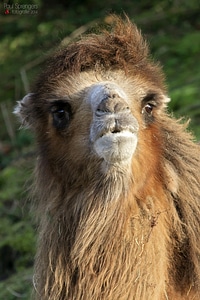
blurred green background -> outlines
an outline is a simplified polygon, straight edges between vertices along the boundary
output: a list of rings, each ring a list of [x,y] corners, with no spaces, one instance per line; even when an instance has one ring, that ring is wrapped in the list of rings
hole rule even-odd
[[[15,103],[27,93],[36,75],[43,67],[46,57],[61,43],[67,44],[70,40],[87,31],[92,27],[107,21],[106,15],[113,12],[121,14],[125,11],[129,16],[142,30],[149,42],[153,57],[162,63],[165,74],[170,96],[172,100],[168,109],[177,117],[183,116],[191,119],[189,130],[193,131],[196,139],[200,139],[200,68],[199,64],[200,58],[200,7],[199,0],[177,0],[173,1],[167,0],[138,1],[134,0],[103,0],[99,1],[87,0],[59,1],[25,0],[23,1],[1,1],[0,8],[0,155],[0,299],[6,300],[23,299],[30,299],[32,284],[32,268],[35,251],[35,233],[36,229],[29,212],[30,202],[28,196],[28,190],[31,184],[31,174],[35,159],[34,144],[31,134],[25,130],[19,130],[19,125],[12,113]]]

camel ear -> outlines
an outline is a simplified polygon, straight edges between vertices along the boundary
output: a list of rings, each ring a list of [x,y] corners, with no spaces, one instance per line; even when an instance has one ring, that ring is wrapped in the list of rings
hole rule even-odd
[[[163,95],[163,103],[167,104],[168,103],[171,101],[171,97],[170,99],[167,95]]]
[[[163,94],[161,99],[162,107],[165,107],[163,108],[167,107],[168,104],[171,100],[167,95]]]
[[[158,100],[159,106],[159,108],[157,113],[160,114],[162,112],[164,111],[162,110],[166,111],[164,110],[168,107],[168,103],[172,100],[168,97],[169,96],[165,94],[161,91],[160,91],[158,99],[159,101]]]
[[[21,123],[21,126],[24,127],[28,128],[31,127],[31,101],[34,94],[35,93],[28,93],[22,100],[18,101],[17,100],[17,104],[14,109],[13,113],[16,114],[19,119]]]

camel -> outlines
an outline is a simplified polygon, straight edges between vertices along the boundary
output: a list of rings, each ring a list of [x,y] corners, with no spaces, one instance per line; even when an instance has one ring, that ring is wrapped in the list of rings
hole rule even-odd
[[[15,112],[21,119],[22,124],[34,132],[37,146],[37,160],[32,191],[34,211],[38,224],[38,240],[34,271],[34,299],[42,300],[200,300],[200,152],[193,136],[187,129],[187,124],[175,119],[167,110],[169,99],[162,68],[150,58],[148,46],[139,29],[127,17],[123,18],[114,15],[114,23],[109,29],[85,36],[67,46],[59,48],[49,59],[46,67],[39,76],[31,92],[18,102]]]

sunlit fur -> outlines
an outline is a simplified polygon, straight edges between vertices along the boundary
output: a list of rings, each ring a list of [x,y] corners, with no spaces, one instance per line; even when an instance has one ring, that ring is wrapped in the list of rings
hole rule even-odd
[[[200,151],[192,136],[181,123],[169,115],[166,110],[167,96],[160,67],[150,60],[147,46],[136,26],[131,24],[127,17],[125,21],[113,16],[114,24],[110,30],[87,36],[65,48],[60,49],[49,61],[47,67],[38,79],[30,97],[18,108],[23,120],[35,133],[38,145],[38,156],[33,193],[35,200],[35,214],[39,223],[39,234],[34,277],[35,299],[42,300],[199,300],[200,297]],[[87,99],[91,85],[105,81],[114,82],[126,93],[132,113],[139,123],[138,143],[130,164],[109,164],[95,154],[89,139],[90,126],[92,121],[92,111]],[[66,99],[72,105],[73,117],[67,129],[60,132],[52,126],[52,117],[49,111],[49,103],[57,99]],[[158,95],[157,106],[153,113],[153,119],[149,121],[142,112],[142,100],[150,90]]]

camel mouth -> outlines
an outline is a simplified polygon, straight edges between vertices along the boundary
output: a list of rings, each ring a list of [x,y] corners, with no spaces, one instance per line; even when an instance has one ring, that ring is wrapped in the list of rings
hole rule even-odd
[[[137,145],[138,138],[136,133],[129,130],[125,130],[121,131],[114,130],[101,135],[95,141],[93,146],[96,153],[99,157],[104,159],[106,162],[111,163],[120,163],[131,160],[132,157],[136,149]]]
[[[112,128],[108,128],[106,127],[102,129],[98,134],[97,132],[96,140],[105,136],[109,136],[109,134],[111,138],[115,137],[111,135],[115,135],[119,137],[122,136],[126,136],[128,137],[136,134],[137,132],[137,128],[134,128],[136,127],[129,125],[125,126],[124,125],[122,129],[118,124],[116,127],[116,125]]]

